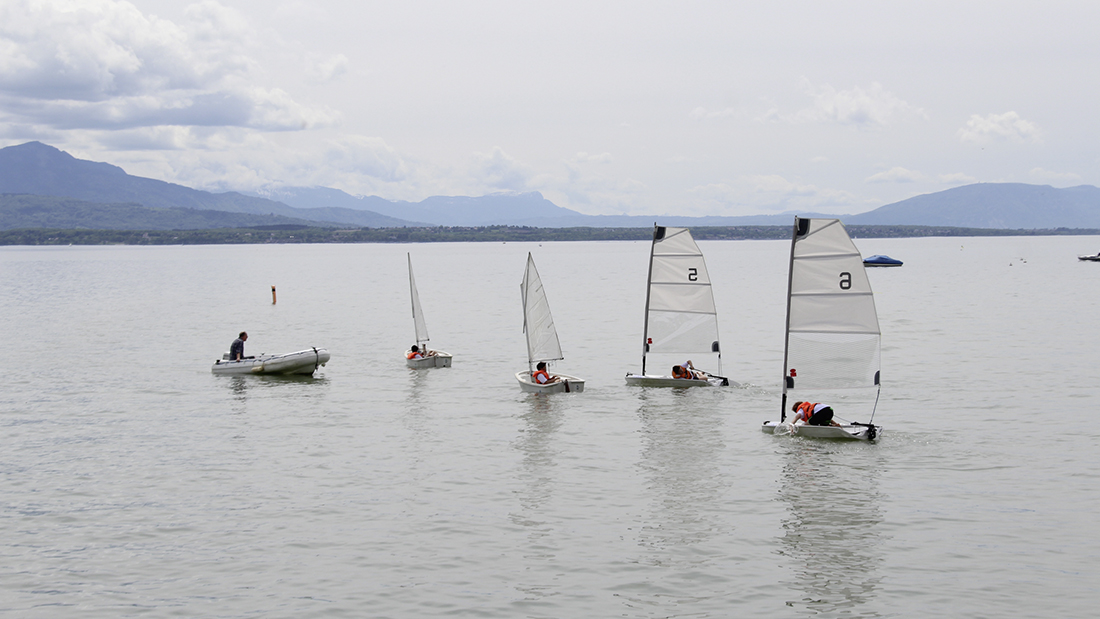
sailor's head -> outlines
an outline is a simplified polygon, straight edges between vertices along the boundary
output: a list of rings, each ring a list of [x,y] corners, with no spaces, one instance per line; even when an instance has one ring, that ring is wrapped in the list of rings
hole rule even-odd
[[[243,340],[246,340],[248,336],[246,332],[244,331],[243,331],[239,333],[239,338]]]
[[[419,350],[419,349],[418,345],[412,345],[410,350],[412,351],[410,352],[418,352]]]
[[[547,366],[545,362],[539,362],[536,367],[538,371],[539,370],[545,370]]]
[[[802,401],[796,401],[792,407],[792,412],[796,412],[798,409],[803,403]]]

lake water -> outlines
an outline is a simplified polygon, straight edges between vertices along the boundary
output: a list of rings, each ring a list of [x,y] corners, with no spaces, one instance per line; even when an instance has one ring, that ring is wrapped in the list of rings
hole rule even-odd
[[[779,415],[788,242],[702,242],[718,303],[725,371],[741,388],[665,390],[626,387],[623,374],[638,370],[649,242],[490,244],[0,248],[0,331],[6,352],[0,401],[0,614],[16,617],[807,617],[1092,617],[1098,598],[1100,484],[1097,415],[1100,266],[1075,259],[1100,248],[1099,237],[856,239],[864,255],[883,253],[906,261],[903,268],[870,270],[883,333],[882,395],[874,419],[886,432],[873,444],[765,436],[758,425]],[[546,397],[521,393],[512,375],[527,365],[518,288],[529,250],[539,265],[566,357],[555,369],[587,378],[586,392]],[[333,359],[312,378],[214,377],[209,370],[241,329],[249,331],[248,354],[328,347]],[[413,342],[405,253],[410,251],[433,346],[456,355],[452,369],[406,370],[401,353]]]

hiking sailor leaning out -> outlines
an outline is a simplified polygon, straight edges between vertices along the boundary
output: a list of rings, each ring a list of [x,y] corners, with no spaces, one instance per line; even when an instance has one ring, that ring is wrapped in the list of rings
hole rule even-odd
[[[833,415],[833,411],[829,405],[818,403],[803,402],[797,401],[792,407],[793,416],[790,422],[794,424],[800,424],[820,426],[839,426],[836,422],[832,421]]]

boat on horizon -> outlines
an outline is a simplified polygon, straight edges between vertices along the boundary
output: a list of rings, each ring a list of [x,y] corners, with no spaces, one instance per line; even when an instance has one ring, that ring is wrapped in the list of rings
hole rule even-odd
[[[873,255],[863,260],[863,264],[866,266],[879,267],[895,267],[904,265],[902,261],[883,255]]]

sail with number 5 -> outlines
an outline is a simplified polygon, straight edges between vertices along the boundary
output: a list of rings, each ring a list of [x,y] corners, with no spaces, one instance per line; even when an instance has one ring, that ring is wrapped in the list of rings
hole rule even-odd
[[[626,382],[633,385],[682,387],[691,386],[728,385],[728,380],[705,370],[721,373],[721,359],[716,308],[710,279],[703,255],[687,228],[655,226],[650,259],[643,337],[641,373],[626,375]],[[699,371],[680,378],[663,372],[656,374],[647,372],[647,362],[654,361],[672,365],[685,364],[689,359]]]
[[[795,218],[789,268],[781,421],[787,419],[788,402],[809,401],[827,394],[832,398],[842,397],[845,407],[854,408],[865,400],[873,418],[880,388],[880,364],[881,334],[873,294],[861,254],[838,219]],[[795,433],[806,436],[872,439],[879,433],[870,421],[866,424],[849,423],[837,426],[798,426]],[[773,431],[780,425],[767,422],[764,431]],[[875,405],[870,405],[870,395],[874,396]],[[839,407],[836,402],[830,402],[830,408]]]

